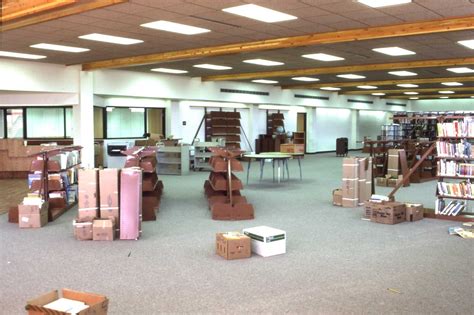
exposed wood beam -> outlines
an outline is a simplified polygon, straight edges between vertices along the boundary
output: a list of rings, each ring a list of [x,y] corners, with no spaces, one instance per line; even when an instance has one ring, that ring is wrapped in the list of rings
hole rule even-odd
[[[30,17],[27,16],[23,18],[9,22],[3,23],[0,26],[0,32],[2,32],[19,28],[48,21],[60,18],[71,15],[78,14],[84,12],[117,4],[122,3],[128,2],[128,0],[94,0],[94,1],[83,3],[78,2],[77,4],[63,8],[63,9],[60,8],[56,10],[45,12],[47,13],[32,16]]]
[[[402,94],[405,92],[412,92],[425,93],[429,92],[448,91],[452,91],[456,92],[463,91],[474,91],[474,87],[454,87],[450,88],[424,88],[404,89],[382,90],[376,89],[366,90],[362,90],[340,91],[339,94],[354,95],[363,95],[375,93],[396,94]],[[417,95],[409,95],[413,97]],[[441,93],[439,96],[443,96]],[[454,95],[456,94],[451,94]],[[448,96],[450,95],[445,95]]]
[[[388,99],[408,99],[412,97],[417,97],[421,100],[424,99],[438,99],[443,96],[443,95],[437,94],[433,95],[413,95],[393,96],[388,96],[383,98]],[[465,98],[467,99],[472,97],[470,96],[474,96],[474,92],[470,94],[460,94],[444,95],[450,98],[448,99],[461,98]]]
[[[417,35],[466,30],[474,29],[474,16],[463,17],[393,25],[376,27],[354,29],[341,31],[322,33],[317,33],[306,35],[248,42],[191,49],[144,55],[91,62],[83,65],[83,70],[92,70],[106,68],[112,68],[141,65],[172,61],[176,61],[195,58],[199,58],[269,50],[285,48],[327,44],[365,40]]]
[[[77,0],[34,0],[22,1],[4,0],[4,3],[2,7],[2,13],[0,17],[0,22],[4,23],[12,20],[20,18],[26,16],[43,12],[49,10],[54,9],[68,5],[73,4],[77,2]]]
[[[315,89],[327,86],[336,87],[350,87],[362,85],[369,85],[382,86],[386,85],[409,84],[425,84],[447,82],[474,82],[474,76],[470,76],[468,77],[451,77],[435,78],[413,79],[405,79],[399,80],[395,79],[391,80],[375,81],[368,81],[352,80],[349,82],[316,83],[289,85],[282,86],[283,89]]]
[[[315,68],[297,69],[273,71],[233,74],[217,75],[201,77],[203,81],[244,80],[282,77],[302,76],[328,74],[362,72],[373,71],[411,69],[420,68],[435,67],[454,66],[469,65],[474,64],[474,57],[470,58],[443,59],[437,60],[429,60],[402,62],[378,64],[357,65],[347,66],[325,67]]]

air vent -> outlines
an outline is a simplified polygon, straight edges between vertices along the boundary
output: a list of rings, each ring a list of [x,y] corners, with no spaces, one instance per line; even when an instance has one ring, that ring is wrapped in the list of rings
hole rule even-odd
[[[395,106],[408,106],[405,104],[401,103],[387,102],[386,105]]]
[[[245,94],[256,95],[269,96],[269,92],[264,92],[254,91],[244,90],[228,89],[222,88],[221,90],[220,88],[220,92],[224,93],[228,93]]]
[[[360,100],[352,99],[348,99],[347,102],[352,103],[358,103],[371,104],[375,103],[372,101]]]
[[[294,97],[297,98],[312,99],[325,100],[329,100],[329,97],[323,96],[318,96],[306,95],[298,94],[294,94]]]

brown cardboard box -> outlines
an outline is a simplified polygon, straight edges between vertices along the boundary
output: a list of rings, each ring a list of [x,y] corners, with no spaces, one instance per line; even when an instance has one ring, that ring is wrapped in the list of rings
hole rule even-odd
[[[251,239],[247,236],[238,232],[231,232],[227,233],[216,233],[216,253],[224,258],[228,260],[245,258],[249,258],[251,255]]]
[[[99,174],[98,169],[80,169],[78,173],[78,217],[82,219],[93,219],[99,216],[98,212],[99,206]]]
[[[114,217],[115,222],[119,222],[119,169],[103,169],[99,171],[100,210],[100,218],[105,218]]]
[[[371,217],[371,221],[378,223],[389,224],[395,224],[403,222],[406,220],[406,208],[405,204],[397,202],[384,202],[382,203],[372,203],[373,205]]]
[[[376,185],[379,186],[383,187],[387,187],[387,178],[385,177],[377,177],[375,178],[376,182]]]
[[[93,240],[96,241],[112,241],[114,240],[115,232],[115,224],[114,219],[110,218],[108,219],[95,219],[93,222]]]
[[[14,206],[14,207],[9,208],[8,217],[8,222],[13,223],[18,223],[19,217],[18,206]]]
[[[18,221],[20,228],[40,228],[48,223],[48,202],[43,202],[42,206],[40,207],[36,205],[26,205],[20,204],[18,207],[19,220]]]
[[[343,181],[342,194],[342,206],[345,207],[357,207],[358,205],[358,184],[359,184],[357,179],[344,179]]]
[[[93,222],[78,218],[78,219],[74,220],[73,223],[74,231],[74,235],[77,240],[92,240],[93,238]]]
[[[280,147],[280,152],[285,153],[305,153],[305,145],[303,144],[281,144]]]
[[[337,188],[339,189],[334,189],[332,193],[333,199],[333,205],[338,206],[342,206],[342,189]]]
[[[399,183],[403,181],[403,175],[398,175],[398,178],[391,178],[387,180],[387,186],[390,187],[396,187]]]
[[[424,213],[424,206],[421,204],[417,204],[405,203],[406,209],[406,220],[411,222],[416,221],[423,219]]]
[[[402,149],[389,149],[388,152],[388,157],[387,174],[392,176],[393,177],[398,177],[400,171],[399,158],[399,152],[401,151],[405,151]]]
[[[92,314],[99,315],[107,315],[109,299],[106,296],[67,289],[61,289],[61,297],[57,289],[50,292],[28,301],[25,307],[29,315],[51,314],[58,315],[67,315],[67,313],[44,308],[45,305],[57,300],[62,297],[73,300],[82,301],[90,307],[76,314],[81,315],[88,315]]]
[[[350,178],[348,179],[353,179],[358,178],[359,172],[359,166],[358,159],[354,157],[345,157],[347,158],[343,158],[343,179]]]
[[[364,217],[370,219],[372,215],[372,213],[379,205],[376,203],[368,201],[364,205]]]

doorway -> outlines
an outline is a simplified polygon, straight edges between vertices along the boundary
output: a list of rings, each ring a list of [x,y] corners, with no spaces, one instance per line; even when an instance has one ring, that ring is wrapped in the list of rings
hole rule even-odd
[[[301,132],[304,133],[304,138],[305,150],[305,154],[306,152],[307,135],[306,128],[306,113],[297,113],[297,127],[296,125],[297,132]]]

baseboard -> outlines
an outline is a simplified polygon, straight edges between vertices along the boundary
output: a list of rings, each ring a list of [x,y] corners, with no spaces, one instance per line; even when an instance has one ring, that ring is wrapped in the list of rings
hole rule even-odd
[[[334,153],[337,151],[335,150],[331,150],[327,151],[323,151],[311,152],[307,152],[304,154],[312,155],[317,154]],[[363,149],[361,148],[359,149],[350,149],[347,151],[360,151]]]

